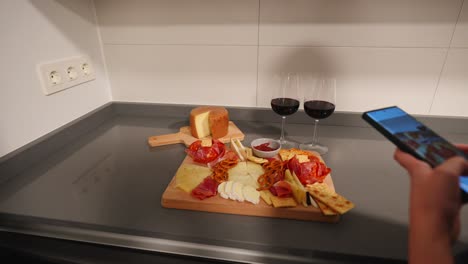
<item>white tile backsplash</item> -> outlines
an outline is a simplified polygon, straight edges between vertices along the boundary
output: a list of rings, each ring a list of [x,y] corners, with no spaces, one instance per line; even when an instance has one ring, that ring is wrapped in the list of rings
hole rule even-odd
[[[459,47],[468,48],[468,1],[463,4],[463,6],[456,27],[453,37],[452,43],[451,47]]]
[[[114,100],[121,101],[149,102],[187,104],[242,106],[255,106],[256,94],[256,56],[257,48],[248,46],[196,46],[122,45],[105,45],[106,54],[110,78],[113,91]]]
[[[277,84],[273,75],[279,71],[297,71],[307,73],[303,83],[307,84],[312,74],[325,71],[337,76],[338,93],[337,109],[343,111],[360,111],[390,105],[400,105],[411,113],[426,114],[465,115],[453,106],[444,107],[452,91],[458,91],[459,83],[445,80],[445,71],[436,94],[438,82],[450,47],[468,47],[468,32],[466,22],[468,18],[467,4],[463,8],[463,0],[242,0],[138,0],[134,1],[116,0],[95,0],[98,17],[114,100],[125,101],[229,105],[234,106],[269,106],[269,89]],[[232,95],[233,90],[242,95]]]
[[[258,37],[258,0],[136,0],[132,1],[122,0],[97,0],[96,4],[102,36],[104,43],[121,44],[182,44],[257,45]]]
[[[269,106],[271,89],[279,84],[275,77],[278,73],[287,71],[298,72],[302,75],[301,90],[308,89],[311,85],[311,80],[318,71],[336,78],[337,92],[336,106],[338,111],[364,111],[385,106],[398,105],[412,113],[423,114],[428,114],[434,92],[436,88],[438,78],[445,55],[445,49],[427,48],[418,49],[410,48],[347,48],[335,47],[331,48],[309,47],[260,47],[259,72],[258,103],[262,106]]]
[[[461,6],[462,0],[395,0],[391,1],[385,0],[351,0],[347,1],[337,0],[269,0],[261,1],[260,24],[260,45],[323,46],[410,47],[445,47],[449,45],[453,30]]]
[[[468,57],[468,49],[452,49],[449,53],[447,59],[438,87],[433,105],[429,114],[436,115],[459,116],[468,117],[468,109],[467,105],[468,101],[468,69],[467,65]]]

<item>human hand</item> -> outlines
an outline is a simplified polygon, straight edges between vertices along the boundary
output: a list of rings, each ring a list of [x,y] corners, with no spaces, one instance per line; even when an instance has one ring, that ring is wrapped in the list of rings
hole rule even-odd
[[[426,163],[415,158],[409,154],[397,149],[394,156],[395,160],[409,172],[411,185],[410,204],[410,215],[411,221],[416,221],[417,226],[421,224],[418,219],[428,224],[432,223],[436,229],[441,234],[445,233],[450,234],[451,240],[455,241],[458,236],[460,229],[460,218],[459,216],[461,204],[460,200],[459,179],[459,175],[467,175],[468,171],[468,161],[460,157],[455,157],[448,160],[436,168],[432,168]],[[456,146],[465,152],[468,152],[468,145],[458,145]]]

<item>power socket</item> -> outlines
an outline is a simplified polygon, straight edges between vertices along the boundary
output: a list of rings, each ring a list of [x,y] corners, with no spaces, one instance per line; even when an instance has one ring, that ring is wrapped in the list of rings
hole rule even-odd
[[[49,95],[72,87],[95,79],[95,73],[90,59],[86,56],[76,56],[78,57],[73,57],[45,63],[39,64],[37,68],[39,77],[44,94]]]

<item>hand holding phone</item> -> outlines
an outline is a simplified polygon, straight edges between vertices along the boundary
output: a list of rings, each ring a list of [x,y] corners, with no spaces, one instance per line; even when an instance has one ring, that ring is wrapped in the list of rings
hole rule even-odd
[[[437,134],[429,128],[401,109],[395,106],[374,110],[363,113],[363,119],[380,132],[388,139],[392,142],[401,150],[410,154],[420,160],[424,161],[432,167],[436,167],[444,162],[448,159],[455,156],[459,156],[466,159],[466,154],[461,150]],[[468,177],[461,176],[459,179],[459,185],[462,192],[462,199],[468,202]]]

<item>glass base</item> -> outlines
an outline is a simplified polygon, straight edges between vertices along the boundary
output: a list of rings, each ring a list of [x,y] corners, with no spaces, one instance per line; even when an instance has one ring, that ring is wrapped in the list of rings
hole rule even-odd
[[[305,150],[314,151],[322,155],[326,154],[328,151],[328,147],[318,143],[308,142],[310,143],[303,143],[299,145],[299,147],[301,150]]]
[[[278,140],[281,144],[281,148],[284,149],[286,149],[297,148],[299,144],[300,143],[289,140],[284,139],[282,140]]]

